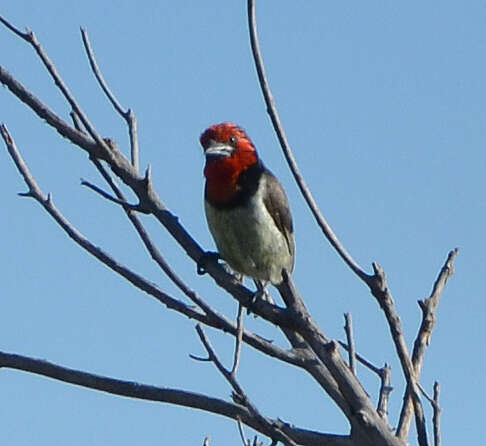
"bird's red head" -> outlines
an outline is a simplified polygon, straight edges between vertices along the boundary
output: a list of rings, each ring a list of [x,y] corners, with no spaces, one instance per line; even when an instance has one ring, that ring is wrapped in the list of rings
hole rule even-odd
[[[227,122],[214,125],[205,130],[200,137],[200,142],[203,147],[206,158],[206,164],[204,172],[207,182],[207,187],[206,192],[209,199],[215,202],[223,203],[229,201],[238,191],[238,179],[241,173],[258,162],[258,156],[255,147],[243,129],[232,123]]]

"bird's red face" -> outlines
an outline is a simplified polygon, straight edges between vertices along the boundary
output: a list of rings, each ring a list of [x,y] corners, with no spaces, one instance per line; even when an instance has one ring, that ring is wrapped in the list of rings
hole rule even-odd
[[[207,182],[207,195],[213,201],[222,203],[230,200],[238,192],[238,176],[252,165],[258,162],[258,157],[255,147],[243,129],[232,123],[222,123],[211,126],[204,131],[200,138],[201,145],[203,146],[206,159],[206,163],[204,172]]]

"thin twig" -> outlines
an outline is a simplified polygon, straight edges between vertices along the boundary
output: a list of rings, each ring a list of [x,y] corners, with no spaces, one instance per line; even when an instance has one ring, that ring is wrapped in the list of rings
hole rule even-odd
[[[106,199],[122,206],[133,211],[143,212],[148,213],[138,204],[133,204],[129,203],[124,200],[114,197],[99,187],[83,179],[81,181],[81,185],[86,187],[92,190]]]
[[[206,318],[204,314],[191,308],[183,302],[172,297],[161,290],[154,284],[123,265],[90,241],[73,226],[60,212],[53,203],[52,197],[43,193],[24,161],[15,143],[4,124],[0,125],[0,132],[7,146],[8,151],[18,170],[28,187],[28,192],[20,194],[21,195],[34,198],[54,219],[68,235],[72,239],[80,246],[108,267],[122,276],[136,287],[144,291],[158,300],[169,308],[202,322],[206,322]]]
[[[441,409],[439,404],[440,392],[440,386],[437,380],[434,384],[433,389],[434,393],[433,397],[430,397],[423,387],[419,383],[419,388],[421,392],[431,405],[433,410],[433,417],[432,417],[434,436],[434,446],[440,446],[441,442],[440,423],[440,417],[442,409]]]
[[[389,328],[400,362],[408,387],[411,393],[417,431],[417,438],[420,446],[428,446],[425,416],[419,394],[419,389],[417,385],[417,380],[403,332],[402,324],[397,312],[393,298],[387,284],[385,273],[381,266],[373,262],[374,275],[370,287],[372,293],[382,309],[385,315]],[[404,438],[399,436],[397,431],[397,437]]]
[[[418,301],[420,307],[422,311],[422,321],[415,340],[412,355],[412,362],[417,379],[420,376],[425,356],[425,352],[427,347],[430,343],[432,333],[436,320],[436,315],[443,290],[448,280],[454,274],[454,260],[458,253],[458,248],[450,251],[445,262],[440,271],[432,289],[430,296],[422,301]],[[412,410],[410,391],[407,385],[404,397],[404,401],[400,415],[397,430],[397,435],[401,438],[407,438],[411,422]]]
[[[41,45],[33,31],[27,29],[27,33],[23,33],[14,26],[1,17],[0,16],[1,21],[12,31],[31,45],[38,55],[57,86],[60,90],[67,101],[79,117],[89,134],[96,142],[101,149],[109,156],[110,151],[109,148],[103,139],[98,133],[95,128],[81,108],[72,94],[51,60]]]
[[[277,438],[285,444],[292,446],[296,446],[296,443],[276,426],[260,413],[258,410],[249,399],[241,386],[229,370],[227,370],[219,359],[208,338],[207,338],[201,325],[197,323],[196,330],[207,352],[209,357],[215,365],[218,370],[224,377],[232,387],[234,392],[234,398],[238,403],[243,404],[262,425],[264,428],[273,433],[269,436],[273,439]]]
[[[353,332],[352,317],[350,313],[344,313],[345,322],[345,326],[344,326],[346,334],[348,345],[349,347],[348,352],[349,362],[349,366],[353,374],[356,375],[356,351],[354,337]]]
[[[434,441],[434,446],[441,446],[441,436],[440,419],[442,410],[440,407],[440,384],[436,381],[433,388],[434,392],[433,401],[434,399],[433,412],[433,419]]]
[[[234,359],[233,366],[230,374],[235,378],[239,367],[241,355],[242,340],[244,329],[243,323],[244,315],[244,307],[239,302],[238,306],[237,323],[237,332],[235,344]]]
[[[96,60],[92,46],[90,42],[88,33],[85,28],[81,28],[81,33],[84,46],[93,72],[101,88],[117,112],[123,117],[127,124],[129,132],[131,151],[131,158],[132,164],[137,172],[139,171],[139,148],[137,126],[137,122],[136,117],[132,109],[125,110],[111,90],[105,80]]]
[[[74,110],[71,110],[70,115],[73,122],[73,124],[76,129],[77,130],[84,133],[84,131],[81,120],[80,120],[78,115],[77,114]]]
[[[357,361],[375,373],[379,376],[380,376],[381,371],[380,373],[381,368],[373,364],[368,360],[358,353],[356,351],[356,357]],[[344,348],[348,353],[349,351],[349,347],[347,343],[340,341],[338,341],[339,345]]]
[[[273,96],[271,92],[266,74],[258,39],[255,8],[255,0],[248,0],[248,18],[251,46],[259,81],[267,108],[267,111],[270,117],[285,157],[292,173],[298,186],[318,225],[321,229],[325,236],[344,261],[358,277],[367,282],[369,276],[364,271],[346,250],[330,226],[321,212],[299,168],[289,144],[279,117]]]
[[[356,357],[357,361],[379,376],[381,385],[380,383],[379,397],[377,405],[377,412],[383,419],[387,420],[387,415],[389,396],[393,388],[391,385],[391,367],[387,364],[380,368],[371,363],[371,362],[356,352]],[[349,352],[349,346],[345,343],[339,340],[339,343],[345,350]]]
[[[237,422],[240,437],[244,446],[249,446],[250,444],[250,440],[247,440],[245,437],[244,432],[244,428],[242,423],[240,419],[238,417]]]

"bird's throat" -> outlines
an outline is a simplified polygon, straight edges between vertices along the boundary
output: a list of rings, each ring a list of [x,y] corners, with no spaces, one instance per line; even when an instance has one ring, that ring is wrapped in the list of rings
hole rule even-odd
[[[243,159],[240,157],[229,157],[221,159],[212,160],[208,160],[205,167],[204,172],[206,179],[206,199],[212,203],[218,205],[223,205],[229,203],[237,197],[241,192],[243,187],[240,181],[241,175],[245,173],[249,168],[259,162],[255,154],[250,154],[253,156]]]

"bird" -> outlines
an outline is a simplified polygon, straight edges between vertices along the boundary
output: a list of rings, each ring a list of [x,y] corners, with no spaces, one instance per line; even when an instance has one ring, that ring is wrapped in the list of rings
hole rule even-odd
[[[282,269],[291,274],[294,268],[295,258],[295,241],[292,217],[287,196],[280,182],[265,166],[261,160],[254,145],[244,130],[230,121],[209,126],[200,136],[200,142],[204,150],[205,160],[204,174],[205,180],[204,204],[207,223],[221,258],[238,274],[252,278],[258,288],[255,294],[272,301],[266,290],[269,284],[278,285],[283,281]]]

